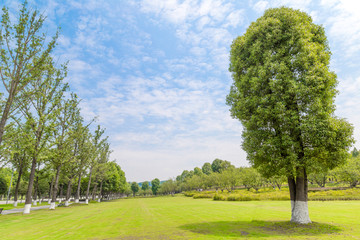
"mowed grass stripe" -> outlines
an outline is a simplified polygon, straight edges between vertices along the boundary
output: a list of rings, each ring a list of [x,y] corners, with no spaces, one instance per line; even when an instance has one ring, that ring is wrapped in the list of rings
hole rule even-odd
[[[54,211],[46,210],[33,211],[30,215],[17,214],[0,216],[0,239],[246,239],[250,238],[269,239],[360,239],[360,231],[359,227],[360,217],[360,201],[309,202],[310,217],[315,223],[308,226],[299,226],[289,223],[290,215],[290,201],[263,201],[241,202],[213,201],[209,199],[196,199],[181,197],[157,197],[149,198],[123,199],[111,202],[105,202],[98,204],[81,205],[59,208]]]

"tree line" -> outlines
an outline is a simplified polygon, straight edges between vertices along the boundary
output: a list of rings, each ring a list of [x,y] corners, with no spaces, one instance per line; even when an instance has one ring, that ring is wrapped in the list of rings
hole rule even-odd
[[[130,194],[142,196],[161,195],[167,195],[189,191],[197,191],[210,190],[231,192],[236,189],[253,189],[257,191],[261,188],[267,188],[280,189],[288,186],[287,178],[282,175],[278,175],[270,177],[265,177],[256,169],[252,167],[241,167],[237,168],[228,161],[219,159],[215,159],[212,163],[206,162],[200,167],[196,167],[192,170],[185,170],[175,178],[164,181],[158,184],[149,185],[148,181],[139,184],[135,182],[129,183],[125,193],[129,196]],[[360,153],[355,147],[351,152],[345,164],[331,170],[314,172],[308,175],[308,184],[314,188],[318,187],[323,188],[328,186],[335,187],[346,187],[353,188],[360,184]]]
[[[68,63],[58,64],[53,55],[57,42],[59,29],[49,41],[43,28],[45,17],[36,10],[29,10],[26,0],[21,6],[16,22],[12,24],[8,8],[3,6],[1,20],[0,45],[0,77],[3,83],[2,88],[0,107],[0,169],[3,174],[13,172],[14,184],[12,195],[16,207],[19,197],[25,196],[25,206],[24,213],[29,213],[31,205],[46,197],[51,204],[50,209],[55,209],[55,201],[59,195],[65,198],[66,206],[71,196],[77,203],[81,197],[88,203],[90,196],[101,198],[105,195],[110,198],[124,191],[126,183],[125,174],[117,163],[110,161],[110,145],[104,129],[99,125],[92,132],[91,125],[95,119],[86,122],[81,115],[79,105],[81,101],[76,93],[70,91],[69,85],[66,81]],[[4,193],[4,180],[0,180],[0,195]]]

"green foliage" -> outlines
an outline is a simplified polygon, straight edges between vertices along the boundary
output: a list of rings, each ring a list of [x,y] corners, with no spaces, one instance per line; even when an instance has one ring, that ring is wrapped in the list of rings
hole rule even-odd
[[[242,169],[241,170],[241,174],[242,184],[249,190],[252,188],[258,191],[260,187],[264,184],[264,180],[260,174],[256,169],[252,168],[244,168]]]
[[[9,186],[11,181],[12,171],[11,169],[6,167],[7,168],[4,168],[0,169],[0,178],[4,179],[7,186]],[[15,178],[13,177],[13,181],[12,186],[13,186]],[[13,176],[15,176],[17,174],[15,173]]]
[[[176,193],[178,191],[178,187],[176,181],[175,181],[171,179],[168,180],[164,182],[160,185],[159,193],[162,194],[172,194],[172,195]],[[197,176],[196,174],[195,176]]]
[[[195,199],[208,198],[212,198],[217,201],[286,201],[290,200],[288,189],[277,190],[266,188],[262,188],[257,191],[255,190],[251,190],[249,191],[244,189],[236,190],[232,192],[218,192],[210,191],[196,192],[194,191],[190,192],[186,192],[184,195],[187,197],[191,197]],[[320,190],[312,190],[308,193],[309,195],[309,201],[332,201],[355,200],[360,200],[360,189],[354,188],[349,189],[339,190],[330,190],[326,189]]]
[[[352,157],[356,157],[359,156],[359,152],[356,148],[356,146],[352,151],[351,153]]]
[[[144,191],[148,190],[149,188],[149,183],[150,182],[146,181],[142,183],[141,189]]]
[[[139,191],[139,186],[136,182],[132,182],[131,187],[132,193],[133,191],[133,195],[135,198],[135,194]]]
[[[337,82],[335,73],[329,69],[331,55],[323,27],[312,23],[312,19],[306,13],[286,7],[265,10],[264,15],[251,24],[245,34],[235,39],[231,47],[230,58],[230,69],[234,82],[227,97],[227,103],[230,107],[232,117],[239,119],[243,126],[243,147],[251,164],[268,177],[279,174],[297,175],[296,168],[301,167],[312,171],[316,169],[331,169],[344,162],[348,154],[347,152],[353,141],[352,135],[353,127],[345,120],[334,116],[335,107],[334,103]]]
[[[195,167],[194,170],[194,175],[201,176],[203,175],[202,169],[198,168],[200,167]]]
[[[334,173],[340,181],[346,182],[349,183],[350,187],[356,187],[357,184],[359,184],[360,178],[360,157],[354,157],[348,159],[345,165],[341,166],[338,168],[334,170]]]
[[[0,195],[4,194],[6,193],[8,188],[7,183],[4,177],[0,176]]]
[[[218,159],[216,159],[212,162],[211,167],[212,171],[215,172],[220,172],[233,166],[231,164],[229,161]]]
[[[202,172],[207,175],[211,174],[212,172],[211,164],[207,162],[202,166]]]
[[[215,172],[220,172],[221,164],[223,160],[219,159],[216,159],[212,162],[211,167],[212,171]]]
[[[122,171],[120,166],[114,162],[109,162],[107,163],[108,167],[108,170],[106,179],[104,179],[103,187],[103,191],[106,193],[119,192],[124,192],[127,186],[125,175],[126,174]]]
[[[270,183],[271,186],[272,184],[273,189],[279,188],[277,189],[281,190],[282,185],[285,183],[287,183],[287,178],[283,175],[276,175],[271,177],[267,179],[266,179],[268,183]]]
[[[311,182],[315,183],[320,187],[325,187],[325,185],[329,176],[329,171],[317,171],[319,172],[314,172],[310,174],[309,173],[308,180]]]
[[[2,141],[6,122],[10,115],[13,109],[13,101],[31,103],[25,99],[19,99],[19,93],[23,93],[24,88],[35,79],[43,78],[43,74],[49,74],[49,61],[51,58],[51,54],[56,44],[58,33],[49,41],[46,41],[46,35],[42,28],[46,17],[41,14],[36,10],[34,11],[27,6],[27,1],[24,1],[17,15],[17,20],[13,24],[7,7],[2,8],[0,40],[0,60],[1,78],[5,89],[8,93],[5,100],[5,105],[2,109],[0,124],[0,144]]]
[[[156,178],[152,180],[151,183],[151,189],[153,193],[153,195],[157,195],[157,193],[160,187],[160,180],[157,178]]]

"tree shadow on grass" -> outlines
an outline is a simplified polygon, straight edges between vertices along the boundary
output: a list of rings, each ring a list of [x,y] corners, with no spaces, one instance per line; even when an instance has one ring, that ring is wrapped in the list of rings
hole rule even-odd
[[[296,224],[288,221],[262,221],[254,220],[252,221],[228,221],[208,222],[188,224],[180,226],[181,229],[190,231],[195,233],[225,237],[242,237],[246,238],[255,237],[263,237],[286,236],[316,236],[326,234],[337,235],[343,230],[337,226],[329,224],[313,222],[313,223],[304,225],[300,224]]]

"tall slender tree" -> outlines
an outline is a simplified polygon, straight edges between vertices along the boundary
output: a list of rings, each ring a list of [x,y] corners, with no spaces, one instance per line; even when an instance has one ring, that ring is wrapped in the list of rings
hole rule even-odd
[[[27,191],[24,212],[24,214],[30,213],[31,203],[32,199],[31,198],[33,187],[36,167],[40,156],[45,150],[50,149],[49,143],[49,139],[53,133],[56,121],[56,117],[59,113],[59,109],[56,107],[60,104],[64,91],[69,87],[62,82],[66,75],[66,65],[56,69],[51,58],[47,58],[47,69],[40,76],[36,75],[31,79],[22,96],[22,99],[26,99],[26,101],[19,102],[20,107],[25,117],[26,121],[31,127],[31,132],[28,141],[32,142],[32,147],[30,148],[31,156],[31,166],[28,189]]]
[[[90,151],[89,158],[90,156],[89,167],[89,177],[86,195],[85,203],[88,204],[89,193],[92,180],[92,177],[93,171],[96,166],[97,165],[100,158],[102,149],[105,145],[105,141],[106,143],[107,137],[105,139],[101,139],[102,136],[105,130],[101,128],[99,124],[98,126],[92,139],[93,139],[92,143],[90,146]]]
[[[78,107],[79,102],[75,94],[71,94],[71,99],[62,99],[57,106],[59,113],[56,117],[56,125],[54,129],[53,136],[54,141],[53,145],[55,145],[54,154],[51,159],[51,162],[56,172],[55,177],[54,190],[52,194],[52,199],[50,209],[55,209],[56,196],[58,191],[60,173],[63,165],[69,163],[74,156],[72,147],[73,147],[74,138],[73,131],[78,120],[79,112],[80,111]]]
[[[0,122],[0,146],[3,139],[6,123],[11,113],[14,101],[29,83],[34,78],[39,78],[48,67],[48,59],[56,44],[58,34],[57,32],[50,42],[46,43],[46,34],[41,30],[46,16],[41,15],[37,10],[33,11],[29,10],[25,0],[19,12],[18,18],[16,23],[12,24],[8,8],[4,7],[1,20],[0,39],[0,77],[7,93],[5,96],[5,105],[2,111]]]
[[[78,160],[77,161],[77,185],[75,197],[75,203],[78,203],[80,199],[80,195],[81,181],[83,174],[84,174],[90,158],[91,141],[90,140],[91,135],[88,128],[89,125],[85,126],[84,126],[82,122],[77,123],[75,143],[78,150],[78,152],[76,155]]]

